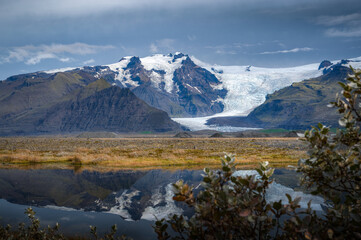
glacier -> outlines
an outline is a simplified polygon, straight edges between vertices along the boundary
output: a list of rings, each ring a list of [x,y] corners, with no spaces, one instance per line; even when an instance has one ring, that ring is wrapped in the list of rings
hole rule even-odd
[[[187,127],[193,131],[208,129],[226,132],[232,132],[248,130],[253,130],[250,128],[245,128],[225,126],[206,125],[207,120],[214,117],[241,116],[246,116],[255,108],[260,105],[266,100],[266,96],[273,93],[278,90],[304,80],[321,76],[324,69],[318,69],[320,63],[315,63],[302,66],[283,68],[265,68],[250,66],[229,66],[213,65],[203,62],[192,55],[191,60],[197,65],[206,69],[215,75],[220,81],[222,85],[228,92],[226,96],[222,101],[224,105],[224,112],[210,116],[197,118],[171,118],[175,121]],[[348,67],[350,65],[355,68],[361,68],[361,57],[351,59],[349,63],[343,65]],[[337,64],[341,60],[336,60],[331,62]]]

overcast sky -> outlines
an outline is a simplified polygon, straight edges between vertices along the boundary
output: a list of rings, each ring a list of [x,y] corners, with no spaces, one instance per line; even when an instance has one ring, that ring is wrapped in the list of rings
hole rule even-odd
[[[42,0],[0,0],[0,79],[4,79],[12,75],[56,68],[109,64],[116,62],[124,56],[133,55],[142,57],[158,53],[165,54],[178,51],[194,56],[205,62],[222,65],[249,65],[271,67],[285,67],[317,62],[327,59],[331,60],[349,58],[361,56],[361,0],[175,0]]]

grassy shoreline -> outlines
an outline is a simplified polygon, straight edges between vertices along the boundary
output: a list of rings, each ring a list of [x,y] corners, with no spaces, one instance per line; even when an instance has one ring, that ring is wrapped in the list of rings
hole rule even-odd
[[[236,155],[236,161],[240,167],[255,166],[258,162],[267,161],[276,168],[291,164],[295,165],[299,159],[306,155],[305,143],[296,138],[190,138],[186,139],[176,138],[115,138],[108,139],[88,138],[53,138],[45,137],[41,138],[23,137],[0,138],[0,167],[7,168],[45,166],[63,166],[74,168],[79,166],[94,169],[100,168],[135,169],[163,168],[170,169],[200,169],[204,167],[210,167],[219,165],[219,159],[226,153],[232,153]]]

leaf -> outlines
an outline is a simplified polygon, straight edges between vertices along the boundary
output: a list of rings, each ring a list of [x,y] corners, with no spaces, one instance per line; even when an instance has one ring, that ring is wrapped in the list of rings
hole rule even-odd
[[[305,233],[305,238],[311,240],[312,239],[312,235],[307,231]]]
[[[334,234],[332,229],[328,229],[327,233],[329,238],[332,239],[333,239],[333,234]]]
[[[251,214],[251,210],[249,209],[246,209],[242,210],[239,214],[239,216],[243,217],[247,217]]]
[[[242,185],[248,186],[249,185],[249,181],[246,179],[240,178],[239,181]]]
[[[204,177],[203,180],[203,182],[207,183],[211,183],[211,179],[208,177]]]
[[[286,193],[287,194],[285,194],[288,199],[289,203],[293,200],[292,199],[290,195]]]
[[[181,195],[176,195],[178,196],[174,196],[173,199],[173,200],[178,201],[185,201],[186,199],[186,197]]]
[[[280,210],[282,208],[282,204],[280,200],[279,202],[274,202],[273,204],[273,208],[277,210]]]

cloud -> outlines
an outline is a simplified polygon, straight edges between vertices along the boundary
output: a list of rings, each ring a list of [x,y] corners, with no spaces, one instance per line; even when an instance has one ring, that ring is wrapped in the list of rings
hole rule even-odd
[[[334,16],[320,16],[316,21],[317,24],[329,27],[329,28],[325,30],[325,35],[331,37],[360,37],[361,35],[361,14],[359,13],[353,13],[353,14]]]
[[[19,47],[15,47],[9,50],[8,55],[0,60],[0,63],[21,62],[25,62],[25,64],[32,65],[40,63],[43,59],[56,59],[62,62],[70,62],[71,58],[63,55],[84,55],[93,54],[105,50],[114,48],[114,46],[108,45],[91,45],[83,43],[74,43],[72,44],[60,44],[40,45],[36,46],[32,45],[28,45]]]
[[[187,35],[187,37],[189,41],[193,41],[197,39],[198,38],[194,35]]]
[[[361,21],[361,14],[359,13],[355,13],[353,14],[344,15],[334,16],[321,16],[317,18],[316,23],[320,25],[330,26],[343,25],[343,24],[352,25],[359,24]]]
[[[159,51],[157,45],[156,47],[155,43],[151,43],[150,48],[150,52],[153,53],[157,53]]]
[[[191,7],[196,8],[217,7],[218,9],[221,7],[234,8],[234,6],[240,6],[244,9],[253,8],[262,8],[267,9],[270,7],[277,8],[290,7],[292,8],[309,3],[317,4],[333,2],[330,0],[304,0],[300,2],[299,0],[275,0],[271,1],[267,0],[197,0],[198,1],[190,0],[175,1],[163,0],[121,0],[123,1],[105,0],[100,1],[98,0],[41,0],[17,0],[15,1],[2,1],[0,12],[0,17],[9,18],[16,18],[24,16],[33,16],[40,17],[44,16],[51,17],[70,17],[87,16],[97,14],[102,14],[117,11],[127,12],[132,11],[147,11],[155,9],[173,9],[178,11],[182,9]],[[338,0],[333,0],[334,2]]]
[[[165,52],[167,53],[172,52],[175,50],[174,45],[175,41],[174,39],[166,38],[165,39],[157,40],[154,42],[150,44],[149,51],[154,54],[156,53]]]
[[[90,59],[83,62],[84,65],[88,65],[93,63],[96,61],[94,59]]]
[[[68,62],[72,59],[68,58],[60,58],[59,60],[62,62]]]
[[[215,51],[215,53],[220,54],[227,54],[234,55],[238,53],[236,51],[232,51],[232,50],[227,51],[220,49],[219,49]]]
[[[205,48],[214,50],[214,53],[218,54],[227,55],[233,55],[237,54],[238,51],[243,47],[244,47],[242,44],[238,43],[235,43],[231,44],[225,44],[213,46],[205,46]]]
[[[25,63],[29,65],[33,65],[37,64],[41,62],[41,60],[46,59],[56,59],[57,57],[56,55],[49,53],[40,53],[42,52],[38,53],[37,52],[36,56],[30,58],[25,61]]]
[[[281,50],[277,51],[263,52],[259,54],[278,54],[289,53],[306,52],[314,50],[313,48],[305,47],[303,48],[296,48],[288,50]]]
[[[343,30],[333,28],[326,30],[325,33],[327,36],[334,37],[361,37],[361,26],[357,28],[345,29],[341,29]]]

